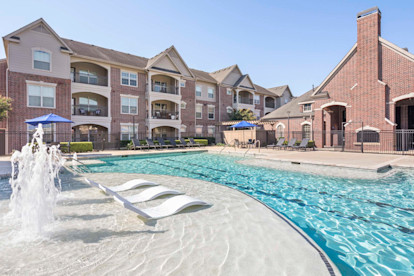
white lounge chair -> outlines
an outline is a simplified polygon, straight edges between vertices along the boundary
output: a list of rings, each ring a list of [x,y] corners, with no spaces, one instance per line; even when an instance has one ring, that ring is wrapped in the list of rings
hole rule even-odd
[[[85,178],[86,181],[91,185],[99,188],[108,194],[113,194],[109,191],[116,192],[126,191],[128,190],[143,186],[155,186],[159,185],[159,184],[149,181],[141,179],[135,179],[128,181],[123,184],[117,186],[107,187],[92,181]]]
[[[138,203],[148,201],[159,197],[165,195],[178,195],[183,194],[182,192],[170,189],[166,187],[162,186],[155,186],[157,187],[152,187],[147,189],[142,192],[141,193],[130,196],[125,197],[126,200],[132,203]]]
[[[130,210],[138,214],[139,216],[149,220],[154,219],[159,219],[165,217],[170,216],[177,213],[186,208],[192,206],[206,206],[211,205],[203,201],[184,195],[180,195],[168,199],[160,205],[155,207],[144,209],[140,209],[133,205],[128,201],[121,197],[117,196],[113,198],[125,208]]]

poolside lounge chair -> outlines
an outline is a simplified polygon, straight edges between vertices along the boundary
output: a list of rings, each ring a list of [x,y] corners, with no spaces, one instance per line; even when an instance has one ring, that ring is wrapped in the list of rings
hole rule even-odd
[[[310,139],[306,138],[302,140],[299,146],[298,144],[297,146],[295,145],[292,146],[293,149],[302,149],[306,150],[308,143]]]
[[[171,145],[175,147],[180,147],[178,148],[182,147],[186,147],[182,144],[177,144],[174,138],[170,138],[167,140],[169,140]]]
[[[280,138],[278,142],[276,143],[278,144],[268,145],[267,148],[274,148],[272,149],[278,148],[278,149],[282,148],[285,141],[285,138]]]
[[[138,203],[148,201],[159,197],[165,195],[178,195],[183,194],[182,192],[170,189],[166,187],[162,186],[155,186],[157,187],[152,187],[145,190],[138,194],[137,194],[130,196],[125,197],[126,200],[132,203]]]
[[[287,145],[283,145],[283,147],[281,148],[286,149],[292,148],[295,144],[297,139],[296,138],[292,138],[292,140],[291,138]]]
[[[147,137],[146,142],[149,148],[160,149],[162,149],[162,146],[160,145],[156,145],[153,141],[153,140],[148,138]]]
[[[189,142],[190,140],[189,144],[193,146],[198,146],[199,147],[202,145],[199,143],[195,142],[194,138],[189,138]]]
[[[160,146],[164,148],[173,148],[174,146],[170,144],[169,145],[165,143],[164,139],[160,137],[161,138],[157,138],[157,140]]]
[[[139,140],[135,138],[132,138],[133,148],[134,150],[139,149],[149,149],[149,146],[147,145],[141,145]]]
[[[135,179],[128,181],[121,185],[109,187],[104,186],[86,178],[85,177],[85,181],[89,184],[98,188],[99,188],[105,192],[105,193],[113,195],[114,193],[134,189],[138,187],[145,186],[155,186],[159,185],[159,184],[149,181],[141,179]]]
[[[179,141],[180,139],[181,144],[185,146],[186,147],[193,147],[195,146],[187,143],[184,138],[180,138]]]
[[[206,206],[211,205],[203,201],[184,195],[180,195],[168,199],[158,206],[150,208],[144,209],[140,209],[135,206],[130,202],[126,200],[121,197],[115,197],[113,198],[125,208],[130,210],[136,213],[141,217],[148,220],[157,219],[173,215],[188,207],[193,206]]]

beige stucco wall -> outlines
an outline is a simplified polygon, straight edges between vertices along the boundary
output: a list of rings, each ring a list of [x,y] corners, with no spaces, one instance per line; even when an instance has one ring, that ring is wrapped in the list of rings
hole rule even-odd
[[[206,101],[215,102],[217,97],[216,90],[216,85],[205,82],[201,82],[197,81],[196,83],[196,87],[199,86],[201,87],[201,97],[196,96],[196,100],[201,100]],[[214,91],[214,98],[208,98],[208,88],[212,88]],[[194,90],[194,96],[196,92]]]

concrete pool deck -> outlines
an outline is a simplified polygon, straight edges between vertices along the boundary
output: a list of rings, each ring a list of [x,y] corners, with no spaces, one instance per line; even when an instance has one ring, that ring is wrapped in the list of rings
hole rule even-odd
[[[0,270],[8,274],[45,274],[64,275],[68,274],[95,275],[99,274],[146,275],[324,275],[340,275],[338,270],[313,241],[282,217],[254,199],[240,192],[224,186],[200,180],[169,176],[110,173],[86,174],[89,178],[105,185],[116,185],[134,178],[143,178],[164,185],[213,204],[210,208],[192,207],[176,215],[153,222],[145,223],[137,218],[136,214],[123,208],[97,189],[84,184],[81,177],[64,174],[62,179],[64,191],[55,212],[57,221],[48,234],[49,239],[30,243],[15,242],[14,238],[18,236],[7,223],[0,224],[0,260]],[[143,208],[155,206],[164,201],[164,198],[136,205]],[[8,200],[1,200],[0,205],[0,215],[8,211]],[[125,192],[122,195],[130,195],[143,189]]]

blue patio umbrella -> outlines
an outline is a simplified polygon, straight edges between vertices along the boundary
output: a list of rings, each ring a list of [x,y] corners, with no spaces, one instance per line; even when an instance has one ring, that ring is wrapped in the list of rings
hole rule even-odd
[[[231,126],[231,128],[240,128],[253,127],[257,127],[259,126],[246,122],[248,121],[242,121],[238,123]]]
[[[39,124],[39,123],[43,124],[60,123],[72,123],[74,122],[70,120],[62,117],[58,115],[51,113],[46,115],[45,115],[25,121],[25,123],[35,126]]]

